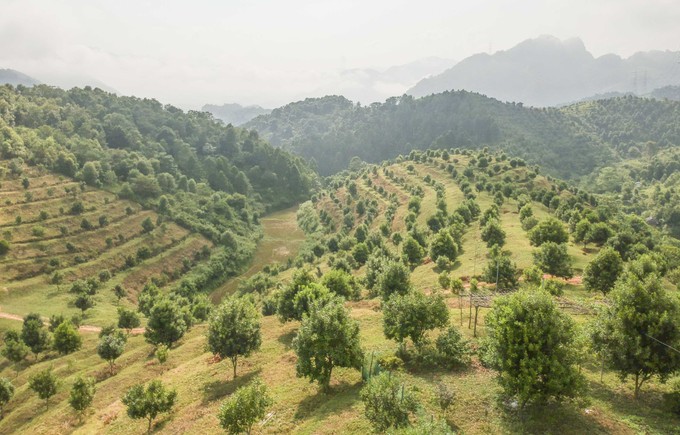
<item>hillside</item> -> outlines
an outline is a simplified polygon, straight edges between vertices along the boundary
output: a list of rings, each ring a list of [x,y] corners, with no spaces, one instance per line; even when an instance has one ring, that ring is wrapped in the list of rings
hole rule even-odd
[[[83,349],[62,357],[47,351],[35,363],[32,357],[15,368],[5,363],[1,374],[12,378],[17,390],[0,423],[0,430],[40,433],[143,433],[147,423],[129,419],[119,398],[133,385],[159,378],[179,395],[172,412],[157,418],[153,429],[159,433],[204,433],[218,431],[217,412],[223,400],[257,377],[264,381],[274,402],[253,430],[259,433],[352,433],[373,431],[359,393],[365,384],[358,370],[343,368],[334,369],[329,393],[295,375],[297,358],[293,343],[302,326],[297,319],[282,323],[269,307],[280,310],[283,295],[307,272],[308,280],[324,282],[332,270],[350,270],[360,291],[344,303],[358,327],[366,365],[402,361],[403,367],[389,370],[418,399],[419,411],[410,417],[413,427],[396,433],[447,433],[452,430],[468,433],[637,433],[672,433],[680,422],[667,408],[663,396],[671,387],[649,379],[640,398],[634,401],[631,382],[622,382],[610,369],[601,374],[599,361],[586,344],[581,344],[579,367],[588,387],[581,399],[532,407],[521,413],[498,400],[499,389],[495,372],[480,361],[482,343],[488,335],[486,321],[492,303],[500,296],[493,282],[485,282],[486,269],[498,273],[481,234],[481,221],[497,203],[499,224],[506,234],[504,248],[519,271],[532,269],[532,253],[540,249],[531,245],[527,206],[538,222],[554,216],[568,229],[579,215],[601,223],[620,235],[639,224],[604,205],[591,195],[540,174],[520,161],[500,154],[449,152],[410,153],[409,159],[367,166],[335,176],[325,189],[298,210],[297,221],[309,236],[299,251],[281,255],[280,248],[299,244],[299,233],[294,232],[295,216],[290,210],[262,220],[269,241],[258,254],[258,265],[239,283],[237,293],[256,302],[265,314],[261,321],[262,344],[260,350],[239,362],[237,379],[231,379],[231,365],[206,352],[207,325],[199,322],[172,346],[167,363],[157,363],[152,348],[141,336],[130,335],[124,354],[115,362],[115,374],[108,374],[107,363],[96,355],[97,335],[83,331]],[[450,323],[470,343],[473,353],[471,362],[449,369],[427,361],[428,344],[420,350],[409,343],[406,351],[383,335],[384,303],[370,277],[376,265],[397,260],[404,254],[409,238],[422,234],[431,248],[438,219],[445,219],[443,231],[454,234],[460,244],[453,262],[431,261],[429,250],[407,270],[415,291],[428,295],[443,295]],[[610,240],[576,244],[571,233],[567,246],[575,278],[568,280],[548,280],[559,308],[575,321],[579,331],[587,331],[605,300],[600,294],[585,290],[580,282],[583,269]],[[67,403],[69,385],[80,375],[93,376],[98,383],[93,405],[80,422]],[[48,410],[27,387],[27,378],[50,366],[62,382]],[[634,241],[614,245],[632,262],[636,243],[645,243],[657,253],[668,245],[656,229],[637,228]],[[439,283],[442,271],[463,279],[464,289],[457,294]],[[456,398],[445,411],[437,403],[442,386]],[[373,246],[372,258],[361,260],[358,245]],[[0,319],[1,330],[16,328],[20,323]],[[501,287],[512,286],[504,268],[500,275]],[[14,181],[3,182],[10,191],[19,190]],[[472,290],[473,278],[479,278],[478,290]],[[437,328],[426,334],[434,341]],[[475,203],[479,211],[469,215]]]
[[[546,107],[577,101],[594,95],[615,92],[645,94],[654,89],[670,85],[680,85],[680,71],[678,64],[680,53],[668,51],[639,52],[627,58],[622,58],[614,54],[608,54],[595,58],[586,48],[580,39],[560,40],[551,36],[543,36],[524,41],[509,49],[491,54],[480,53],[466,58],[441,74],[423,79],[405,93],[418,97],[451,90],[462,89],[487,95],[503,101],[520,102],[531,106]]]
[[[11,69],[0,69],[0,84],[8,84],[14,86],[20,85],[27,86],[32,86],[40,83],[39,81],[25,74],[15,70]]]
[[[321,174],[328,175],[344,169],[355,156],[364,161],[374,163],[419,149],[450,147],[477,149],[487,146],[503,150],[540,166],[550,173],[561,178],[575,178],[589,174],[595,169],[635,155],[628,153],[629,149],[640,149],[652,141],[661,149],[680,145],[680,136],[677,130],[680,106],[677,102],[628,97],[584,102],[561,108],[535,109],[498,101],[478,94],[462,91],[437,94],[415,99],[408,96],[391,98],[384,103],[361,107],[338,95],[292,103],[273,111],[270,115],[257,117],[245,126],[255,129],[273,144],[313,160]]]

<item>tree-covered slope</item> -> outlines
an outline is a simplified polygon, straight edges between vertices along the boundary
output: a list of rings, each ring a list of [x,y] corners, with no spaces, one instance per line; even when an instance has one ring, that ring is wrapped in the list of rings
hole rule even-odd
[[[280,149],[275,149],[258,137],[257,133],[224,125],[205,112],[185,112],[155,100],[116,96],[97,89],[86,88],[67,91],[42,85],[30,88],[5,86],[0,88],[0,157],[11,160],[7,171],[19,171],[23,164],[42,166],[56,173],[82,181],[86,185],[105,188],[121,198],[136,201],[189,230],[199,233],[220,246],[214,260],[198,282],[199,286],[234,273],[252,253],[259,233],[259,216],[268,211],[290,205],[306,198],[315,181],[315,175],[303,160]]]
[[[670,147],[680,143],[677,133],[680,103],[631,97],[585,102],[562,108],[535,109],[512,103],[505,103],[474,93],[460,91],[442,93],[416,99],[406,96],[392,98],[383,103],[363,107],[337,96],[312,99],[290,104],[249,122],[246,126],[255,129],[274,144],[298,153],[309,159],[314,159],[322,174],[334,173],[344,168],[354,156],[371,163],[408,153],[412,149],[454,147],[478,149],[487,146],[503,150],[540,165],[550,173],[567,179],[589,174],[596,168],[630,157],[628,151],[633,147],[639,149],[651,141],[659,147]]]

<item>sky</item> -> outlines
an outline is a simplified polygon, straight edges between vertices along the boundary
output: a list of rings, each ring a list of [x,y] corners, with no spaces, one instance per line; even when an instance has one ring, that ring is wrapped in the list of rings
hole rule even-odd
[[[562,39],[580,37],[594,56],[613,53],[626,57],[640,50],[680,50],[680,0],[424,0],[414,1],[392,0],[191,0],[0,0],[0,68],[14,68],[49,83],[69,87],[86,81],[105,84],[122,94],[153,98],[187,109],[199,109],[204,103],[219,104],[230,102],[276,107],[301,98],[342,92],[364,84],[365,68],[382,69],[430,57],[447,59],[450,64],[476,53],[508,49],[526,39],[548,34]],[[404,82],[372,83],[377,95],[402,93],[408,87]]]

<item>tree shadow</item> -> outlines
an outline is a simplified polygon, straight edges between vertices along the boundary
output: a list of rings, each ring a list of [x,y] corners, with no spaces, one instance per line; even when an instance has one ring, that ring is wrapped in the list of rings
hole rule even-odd
[[[297,334],[297,330],[294,330],[287,332],[280,335],[277,339],[278,342],[284,345],[285,349],[288,350],[291,348],[293,339]]]
[[[224,372],[225,379],[222,379],[206,383],[203,387],[203,396],[202,403],[206,404],[225,397],[234,393],[236,389],[249,383],[260,374],[261,370],[259,367],[257,370],[252,371],[240,376],[235,379],[226,379],[230,372],[229,370]]]
[[[677,432],[680,427],[680,418],[669,411],[662,393],[655,391],[649,389],[649,384],[647,389],[643,388],[640,393],[640,397],[636,400],[633,396],[633,392],[616,391],[598,382],[591,382],[589,386],[591,396],[596,399],[608,403],[616,413],[629,416],[633,419],[643,423],[647,427],[649,432],[660,433],[670,433]]]
[[[501,414],[501,425],[507,433],[532,433],[587,434],[607,434],[616,432],[616,428],[599,420],[594,414],[590,415],[581,410],[577,403],[571,401],[562,403],[551,403],[530,405],[523,411],[504,408]],[[502,403],[496,406],[503,407]]]
[[[350,408],[358,399],[360,390],[362,386],[362,381],[352,384],[343,381],[340,384],[332,385],[329,391],[325,392],[319,387],[315,394],[304,398],[298,405],[295,415],[295,419],[305,419],[314,416],[314,418],[321,420],[330,415],[336,415]]]

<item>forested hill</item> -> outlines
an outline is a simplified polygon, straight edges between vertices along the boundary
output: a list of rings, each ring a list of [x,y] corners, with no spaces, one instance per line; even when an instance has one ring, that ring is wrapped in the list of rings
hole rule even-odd
[[[337,95],[292,103],[249,122],[245,126],[256,130],[271,142],[315,161],[321,174],[330,174],[345,168],[354,155],[367,162],[378,162],[416,149],[457,147],[479,149],[485,146],[501,149],[544,167],[549,172],[563,178],[573,178],[588,174],[598,167],[626,158],[628,150],[648,148],[650,141],[658,147],[668,147],[680,144],[680,103],[632,97],[586,102],[560,108],[527,108],[519,104],[505,103],[479,94],[458,90],[415,99],[406,95],[363,107]]]
[[[212,270],[205,271],[201,284],[234,273],[252,254],[260,230],[258,217],[269,210],[288,206],[308,197],[317,176],[301,158],[272,147],[258,137],[257,133],[224,125],[205,112],[186,112],[169,105],[163,105],[156,100],[117,96],[98,89],[76,88],[67,91],[43,85],[16,88],[7,85],[0,87],[0,159],[12,159],[11,168],[20,168],[23,164],[43,166],[49,170],[81,181],[86,186],[102,187],[125,199],[136,201],[185,227],[206,237],[220,247]]]

